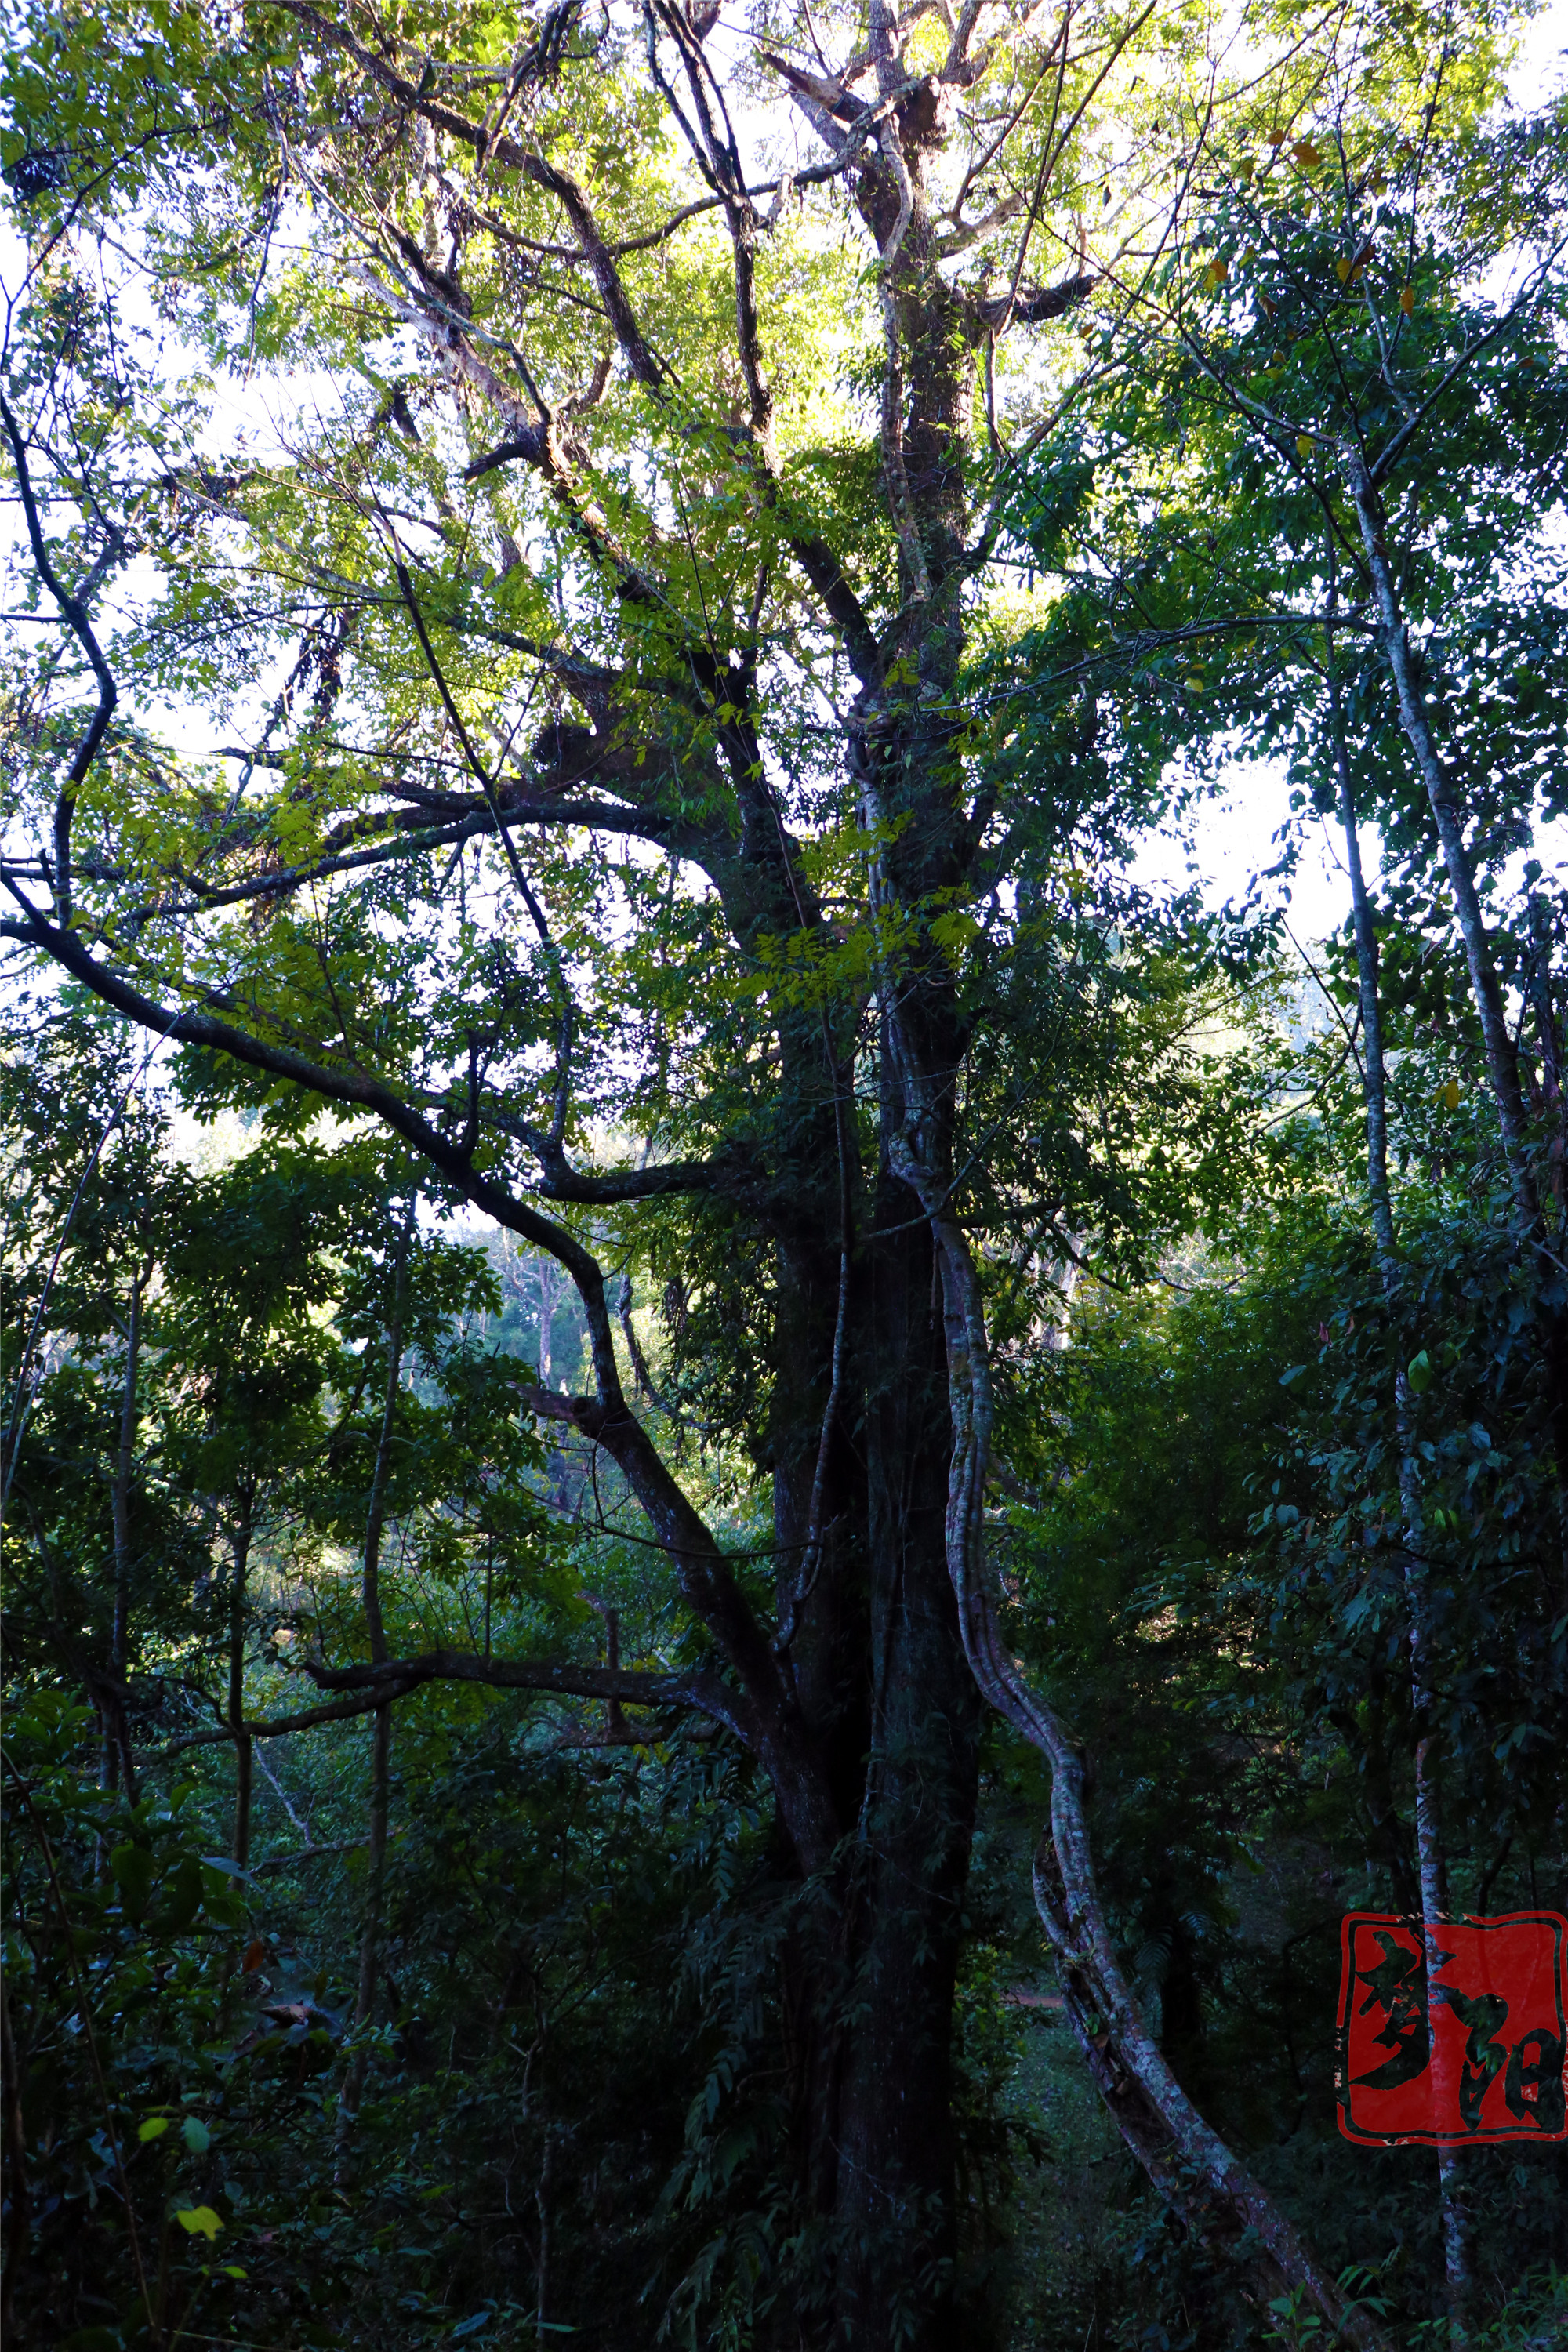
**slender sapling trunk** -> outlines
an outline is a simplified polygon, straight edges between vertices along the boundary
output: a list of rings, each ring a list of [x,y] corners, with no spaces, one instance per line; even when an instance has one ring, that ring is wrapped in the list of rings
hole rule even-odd
[[[236,1777],[232,1857],[242,1870],[247,1863],[251,1819],[253,1768],[253,1741],[244,1726],[244,1675],[247,1566],[252,1530],[249,1498],[244,1502],[234,1531],[229,1622],[228,1683],[228,1720],[235,1742]]]
[[[1428,2027],[1431,2020],[1430,1982],[1440,1949],[1445,1874],[1430,1652],[1430,1613],[1421,1538],[1421,1503],[1415,1447],[1414,1402],[1403,1362],[1394,1374],[1403,1546],[1401,1566],[1406,1602],[1413,1719],[1417,1728],[1415,1759],[1415,1810]],[[1327,676],[1340,814],[1351,888],[1363,1047],[1363,1096],[1366,1116],[1368,1186],[1379,1280],[1397,1335],[1402,1284],[1388,1173],[1386,1066],[1382,1038],[1378,958],[1375,928],[1364,879],[1348,749],[1331,632],[1327,643]],[[1439,2142],[1437,2163],[1449,2323],[1455,2345],[1461,2343],[1473,2290],[1471,2229],[1456,2146]]]
[[[396,1402],[401,1374],[407,1266],[417,1202],[417,1193],[411,1198],[396,1255],[394,1296],[387,1328],[387,1373],[382,1423],[369,1498],[362,1580],[362,1597],[373,1664],[383,1664],[389,1659],[379,1589],[379,1562],[384,1525]],[[353,2024],[356,2034],[367,2028],[374,2011],[384,1889],[392,1724],[390,1705],[383,1705],[374,1712],[366,1899]],[[341,2186],[346,2173],[347,2146],[362,2100],[367,2061],[363,2045],[353,2052],[339,2107],[337,2124],[338,2172]]]
[[[110,1688],[104,1729],[101,1780],[104,1788],[114,1788],[122,1778],[128,1798],[134,1801],[136,1792],[125,1707],[125,1680],[129,1649],[129,1622],[132,1573],[131,1509],[137,1423],[137,1391],[142,1321],[142,1286],[140,1275],[133,1275],[128,1301],[120,1424],[110,1493],[114,1580],[110,1661]]]

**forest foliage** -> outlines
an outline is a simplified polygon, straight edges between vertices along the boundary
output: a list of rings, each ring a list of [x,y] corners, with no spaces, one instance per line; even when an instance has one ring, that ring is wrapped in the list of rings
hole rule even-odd
[[[1564,1109],[1568,115],[1507,79],[1522,19],[1487,0],[890,5],[136,0],[111,15],[17,5],[0,95],[11,235],[0,408],[12,536],[3,701],[5,2328],[38,2347],[689,2346],[692,2352],[1225,2352],[1248,2346],[1544,2352],[1565,2326],[1568,2222],[1549,2083],[1507,2146],[1364,2148],[1337,2132],[1333,2017],[1344,1911],[1442,1918],[1568,1908],[1568,1110]],[[1220,910],[1194,878],[1226,792],[1279,802],[1274,871]],[[1342,919],[1321,941],[1292,926],[1289,877],[1319,835],[1344,875]],[[1190,845],[1189,882],[1150,883],[1153,840]]]

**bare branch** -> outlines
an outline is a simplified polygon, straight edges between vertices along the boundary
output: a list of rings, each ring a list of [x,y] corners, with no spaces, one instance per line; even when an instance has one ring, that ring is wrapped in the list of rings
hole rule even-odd
[[[512,1662],[458,1652],[436,1651],[415,1659],[340,1668],[308,1663],[303,1669],[320,1687],[344,1691],[348,1696],[278,1717],[245,1719],[238,1728],[254,1739],[278,1738],[372,1713],[437,1681],[463,1681],[497,1688],[603,1700],[664,1710],[693,1710],[721,1723],[750,1745],[745,1702],[709,1669],[675,1674],[585,1666],[568,1662]],[[169,1757],[196,1747],[229,1743],[235,1729],[228,1724],[170,1742],[162,1753]]]
[[[58,922],[68,929],[72,913],[70,835],[77,792],[91,766],[118,703],[118,688],[92,628],[83,602],[65,590],[49,559],[33,488],[24,437],[7,401],[0,394],[0,415],[11,447],[32,553],[38,576],[58,605],[64,618],[87,656],[99,686],[99,702],[57,798],[54,824],[54,892]]]
[[[973,307],[976,316],[995,333],[1003,332],[1009,322],[1040,323],[1066,315],[1091,293],[1100,280],[1094,274],[1079,273],[1052,287],[1021,289],[1015,298],[996,297],[978,300]]]

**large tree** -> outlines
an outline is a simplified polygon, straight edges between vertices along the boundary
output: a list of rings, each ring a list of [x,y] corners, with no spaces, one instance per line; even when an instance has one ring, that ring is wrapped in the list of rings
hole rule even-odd
[[[743,34],[709,8],[321,10],[287,0],[243,12],[133,7],[109,27],[42,15],[8,65],[6,173],[32,234],[27,285],[10,316],[4,424],[48,654],[19,658],[8,936],[185,1053],[186,1086],[299,1121],[326,1107],[388,1128],[447,1187],[568,1273],[586,1319],[589,1392],[532,1389],[531,1409],[603,1454],[676,1580],[682,1615],[664,1654],[600,1666],[439,1654],[316,1664],[318,1678],[370,1712],[435,1675],[489,1679],[710,1716],[766,1771],[787,1867],[820,1894],[821,1927],[785,1955],[793,2146],[821,2294],[800,2310],[821,2341],[954,2340],[950,2024],[984,1702],[1048,1755],[1054,1799],[1036,1884],[1086,2049],[1128,2138],[1172,2202],[1370,2338],[1288,2224],[1188,2102],[1131,1998],[1094,1889],[1079,1750],[1002,1640],[983,1550],[992,1435],[990,1299],[1025,1326],[1074,1259],[1138,1266],[1219,1168],[1220,1104],[1191,1039],[1191,963],[1113,868],[1182,725],[1119,726],[1066,622],[1020,756],[1016,574],[1053,562],[1052,514],[1018,528],[1032,466],[1063,514],[1091,495],[1091,399],[1115,335],[1135,330],[1217,124],[1258,139],[1331,90],[1349,15],[1311,32],[1258,10],[1234,68],[1185,13],[1151,6],[758,9]],[[768,1494],[743,1556],[726,1549],[679,1477],[680,1416],[647,1410],[625,1276],[661,1299],[674,1371],[742,1502]],[[1373,68],[1387,115],[1418,103],[1420,27],[1400,18]]]

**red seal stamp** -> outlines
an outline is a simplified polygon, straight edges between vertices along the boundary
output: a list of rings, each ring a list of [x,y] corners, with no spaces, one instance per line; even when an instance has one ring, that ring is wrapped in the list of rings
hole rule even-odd
[[[1340,2129],[1352,2141],[1374,2145],[1568,2140],[1564,2061],[1568,2052],[1568,1918],[1536,1911],[1437,1923],[1428,1965],[1419,1921],[1393,1915],[1352,1912],[1342,1919],[1336,2079]]]

